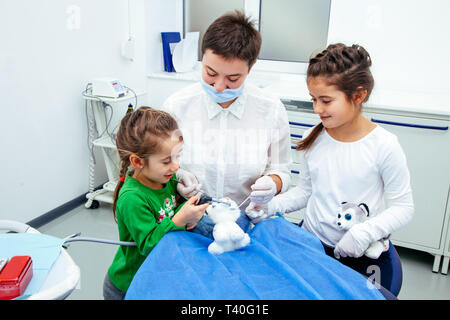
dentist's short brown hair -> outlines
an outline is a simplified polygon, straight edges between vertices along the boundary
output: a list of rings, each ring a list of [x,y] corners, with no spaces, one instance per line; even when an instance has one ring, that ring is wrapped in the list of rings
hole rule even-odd
[[[248,62],[249,70],[257,60],[261,47],[262,40],[259,32],[255,27],[254,22],[241,11],[237,10],[233,12],[225,14],[218,18],[209,26],[204,35],[202,41],[202,56],[208,48],[214,53],[219,55],[227,59],[232,59],[236,58]]]

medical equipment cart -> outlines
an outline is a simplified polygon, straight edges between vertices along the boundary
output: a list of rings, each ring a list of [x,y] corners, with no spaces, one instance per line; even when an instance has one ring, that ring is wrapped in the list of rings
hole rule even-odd
[[[86,196],[87,200],[85,207],[94,209],[99,206],[99,201],[109,203],[113,203],[113,192],[118,181],[119,167],[119,160],[115,143],[116,134],[121,120],[125,115],[129,108],[135,109],[141,105],[147,93],[143,91],[137,92],[129,88],[125,96],[118,98],[111,98],[92,95],[89,85],[83,93],[83,97],[85,104],[85,108],[88,125],[88,144],[90,152],[89,169],[89,191]],[[105,163],[108,180],[100,189],[95,190],[95,167],[96,161],[94,153],[94,147],[100,148]]]

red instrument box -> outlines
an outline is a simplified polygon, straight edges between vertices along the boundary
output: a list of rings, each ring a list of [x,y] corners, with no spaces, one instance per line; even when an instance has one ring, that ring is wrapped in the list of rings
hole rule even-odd
[[[33,274],[32,265],[32,260],[30,256],[13,256],[10,260],[3,268],[0,273],[0,300],[7,300],[15,298],[23,294],[31,279]]]

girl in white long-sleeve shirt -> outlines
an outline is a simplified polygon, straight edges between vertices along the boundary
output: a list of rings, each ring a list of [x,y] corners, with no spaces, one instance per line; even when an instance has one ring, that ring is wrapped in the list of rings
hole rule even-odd
[[[285,213],[295,211],[306,207],[302,227],[316,235],[323,243],[326,253],[367,276],[374,271],[369,266],[376,265],[380,267],[381,285],[397,294],[401,283],[401,276],[396,284],[392,284],[392,274],[399,265],[398,256],[393,247],[376,259],[370,259],[364,256],[364,252],[372,242],[385,238],[406,224],[412,218],[414,211],[409,172],[405,156],[396,136],[365,118],[361,112],[362,104],[367,101],[374,85],[374,81],[369,69],[371,65],[370,57],[365,49],[357,45],[349,47],[341,44],[331,46],[310,60],[307,75],[307,85],[313,101],[314,110],[320,117],[323,122],[306,131],[297,148],[301,156],[300,181],[297,186],[275,197],[268,204],[252,203],[246,211],[255,223],[278,212]],[[370,219],[353,227],[347,232],[340,230],[336,222],[339,207],[343,201],[357,204],[364,203],[369,207]]]

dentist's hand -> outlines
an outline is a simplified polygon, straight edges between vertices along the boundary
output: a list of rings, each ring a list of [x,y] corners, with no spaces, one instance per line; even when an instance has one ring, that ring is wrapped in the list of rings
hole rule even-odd
[[[259,177],[251,187],[252,190],[251,195],[251,202],[259,205],[266,204],[275,196],[277,189],[276,185],[272,178],[268,176]]]
[[[268,205],[267,203],[263,204],[256,204],[252,201],[247,207],[245,210],[246,215],[248,216],[251,221],[251,223],[256,224],[268,218],[273,215],[269,213]]]
[[[188,199],[199,194],[201,186],[201,185],[195,175],[188,171],[184,170],[180,168],[177,172],[176,175],[178,181],[177,188],[178,193],[186,199]]]

